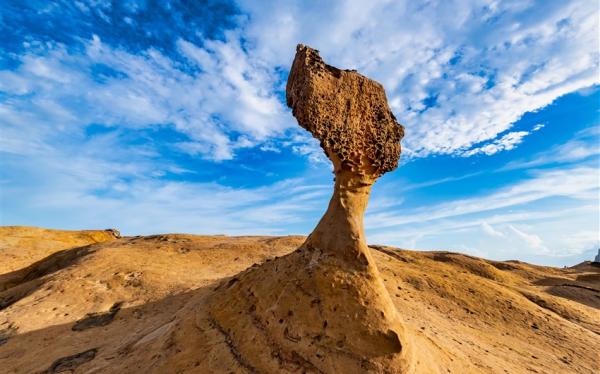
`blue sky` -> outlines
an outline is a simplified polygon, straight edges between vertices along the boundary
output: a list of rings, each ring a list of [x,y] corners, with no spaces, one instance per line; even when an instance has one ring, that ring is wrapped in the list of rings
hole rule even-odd
[[[384,84],[392,110],[406,129],[400,169],[383,176],[374,187],[365,223],[369,242],[415,249],[458,251],[494,259],[514,259],[560,266],[592,258],[600,244],[600,156],[599,13],[596,1],[307,1],[180,2],[176,1],[8,1],[0,3],[0,224],[75,229],[116,227],[126,235],[174,232],[209,234],[309,234],[324,211],[332,190],[332,172],[317,143],[296,122],[284,102],[285,84],[297,42],[318,48],[326,61],[335,66],[355,69]]]

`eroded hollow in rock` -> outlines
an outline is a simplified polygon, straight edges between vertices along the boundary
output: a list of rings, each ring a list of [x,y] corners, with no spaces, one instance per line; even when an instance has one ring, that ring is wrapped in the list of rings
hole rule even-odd
[[[401,321],[374,263],[366,243],[363,226],[363,218],[372,185],[379,176],[397,167],[401,150],[400,146],[403,130],[389,109],[383,86],[353,71],[340,70],[324,63],[316,50],[299,44],[288,80],[286,91],[287,101],[300,125],[316,137],[334,166],[335,180],[334,191],[326,213],[302,246],[291,254],[249,269],[236,276],[235,281],[224,282],[210,300],[210,314],[214,324],[223,334],[241,365],[255,372],[407,372],[411,366],[410,347],[405,342]]]

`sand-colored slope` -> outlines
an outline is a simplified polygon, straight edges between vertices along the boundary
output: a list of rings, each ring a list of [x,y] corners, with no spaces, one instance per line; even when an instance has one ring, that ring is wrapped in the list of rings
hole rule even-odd
[[[118,231],[110,229],[108,230],[84,230],[80,231],[58,230],[52,230],[36,227],[14,226],[4,226],[0,228],[0,263],[0,274],[20,269],[58,251],[71,248],[112,240],[119,237]],[[44,237],[44,241],[39,239]]]
[[[47,269],[37,272],[39,276],[11,286],[0,293],[0,350],[0,368],[7,373],[63,372],[88,373],[246,373],[254,370],[222,331],[212,322],[206,303],[219,287],[227,287],[235,275],[246,269],[292,252],[304,242],[304,237],[240,237],[176,235],[159,235],[147,237],[124,238],[69,250],[58,261],[56,255],[41,260],[34,267]],[[446,252],[415,252],[386,247],[371,247],[371,253],[402,320],[408,344],[423,349],[414,371],[426,373],[431,361],[445,372],[464,373],[595,373],[599,371],[600,323],[600,268],[591,267],[558,269],[513,262],[496,262]],[[303,365],[286,362],[279,372],[301,372]],[[29,242],[45,241],[45,231]],[[0,286],[10,273],[0,275]],[[1,256],[0,262],[11,261],[10,257]],[[12,240],[4,231],[2,241]],[[273,364],[281,362],[273,356]]]

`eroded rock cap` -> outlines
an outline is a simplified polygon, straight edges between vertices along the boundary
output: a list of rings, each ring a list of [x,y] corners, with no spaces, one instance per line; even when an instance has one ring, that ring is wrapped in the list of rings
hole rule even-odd
[[[400,141],[404,134],[404,129],[397,121],[389,108],[383,85],[352,70],[342,70],[326,64],[316,50],[299,43],[286,88],[286,101],[301,126],[312,133],[319,141],[326,154],[334,163],[334,167],[370,176],[377,177],[397,167],[401,151]]]

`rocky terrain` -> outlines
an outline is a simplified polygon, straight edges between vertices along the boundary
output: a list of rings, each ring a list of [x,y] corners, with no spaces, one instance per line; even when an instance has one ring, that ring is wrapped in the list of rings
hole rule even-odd
[[[31,256],[28,263],[19,262],[19,270],[4,272],[0,277],[0,365],[3,373],[75,372],[80,373],[252,373],[253,369],[246,365],[247,357],[240,354],[226,334],[214,324],[206,307],[209,299],[222,288],[234,283],[241,271],[273,262],[275,257],[287,255],[303,244],[305,237],[246,237],[198,236],[178,234],[137,237],[107,238],[102,242],[89,236],[89,244],[79,241],[86,232],[3,227],[0,231],[0,263],[6,267],[24,251]],[[403,335],[414,348],[428,353],[420,357],[424,364],[434,363],[438,372],[467,373],[594,373],[599,371],[600,323],[600,269],[587,263],[565,269],[550,268],[512,261],[498,262],[447,252],[417,252],[382,246],[370,246],[369,252],[378,267],[380,275],[403,324]],[[302,363],[286,365],[285,371],[302,372]],[[52,254],[47,246],[50,236],[55,241]],[[84,247],[72,247],[73,241]],[[345,327],[351,334],[353,325]]]

